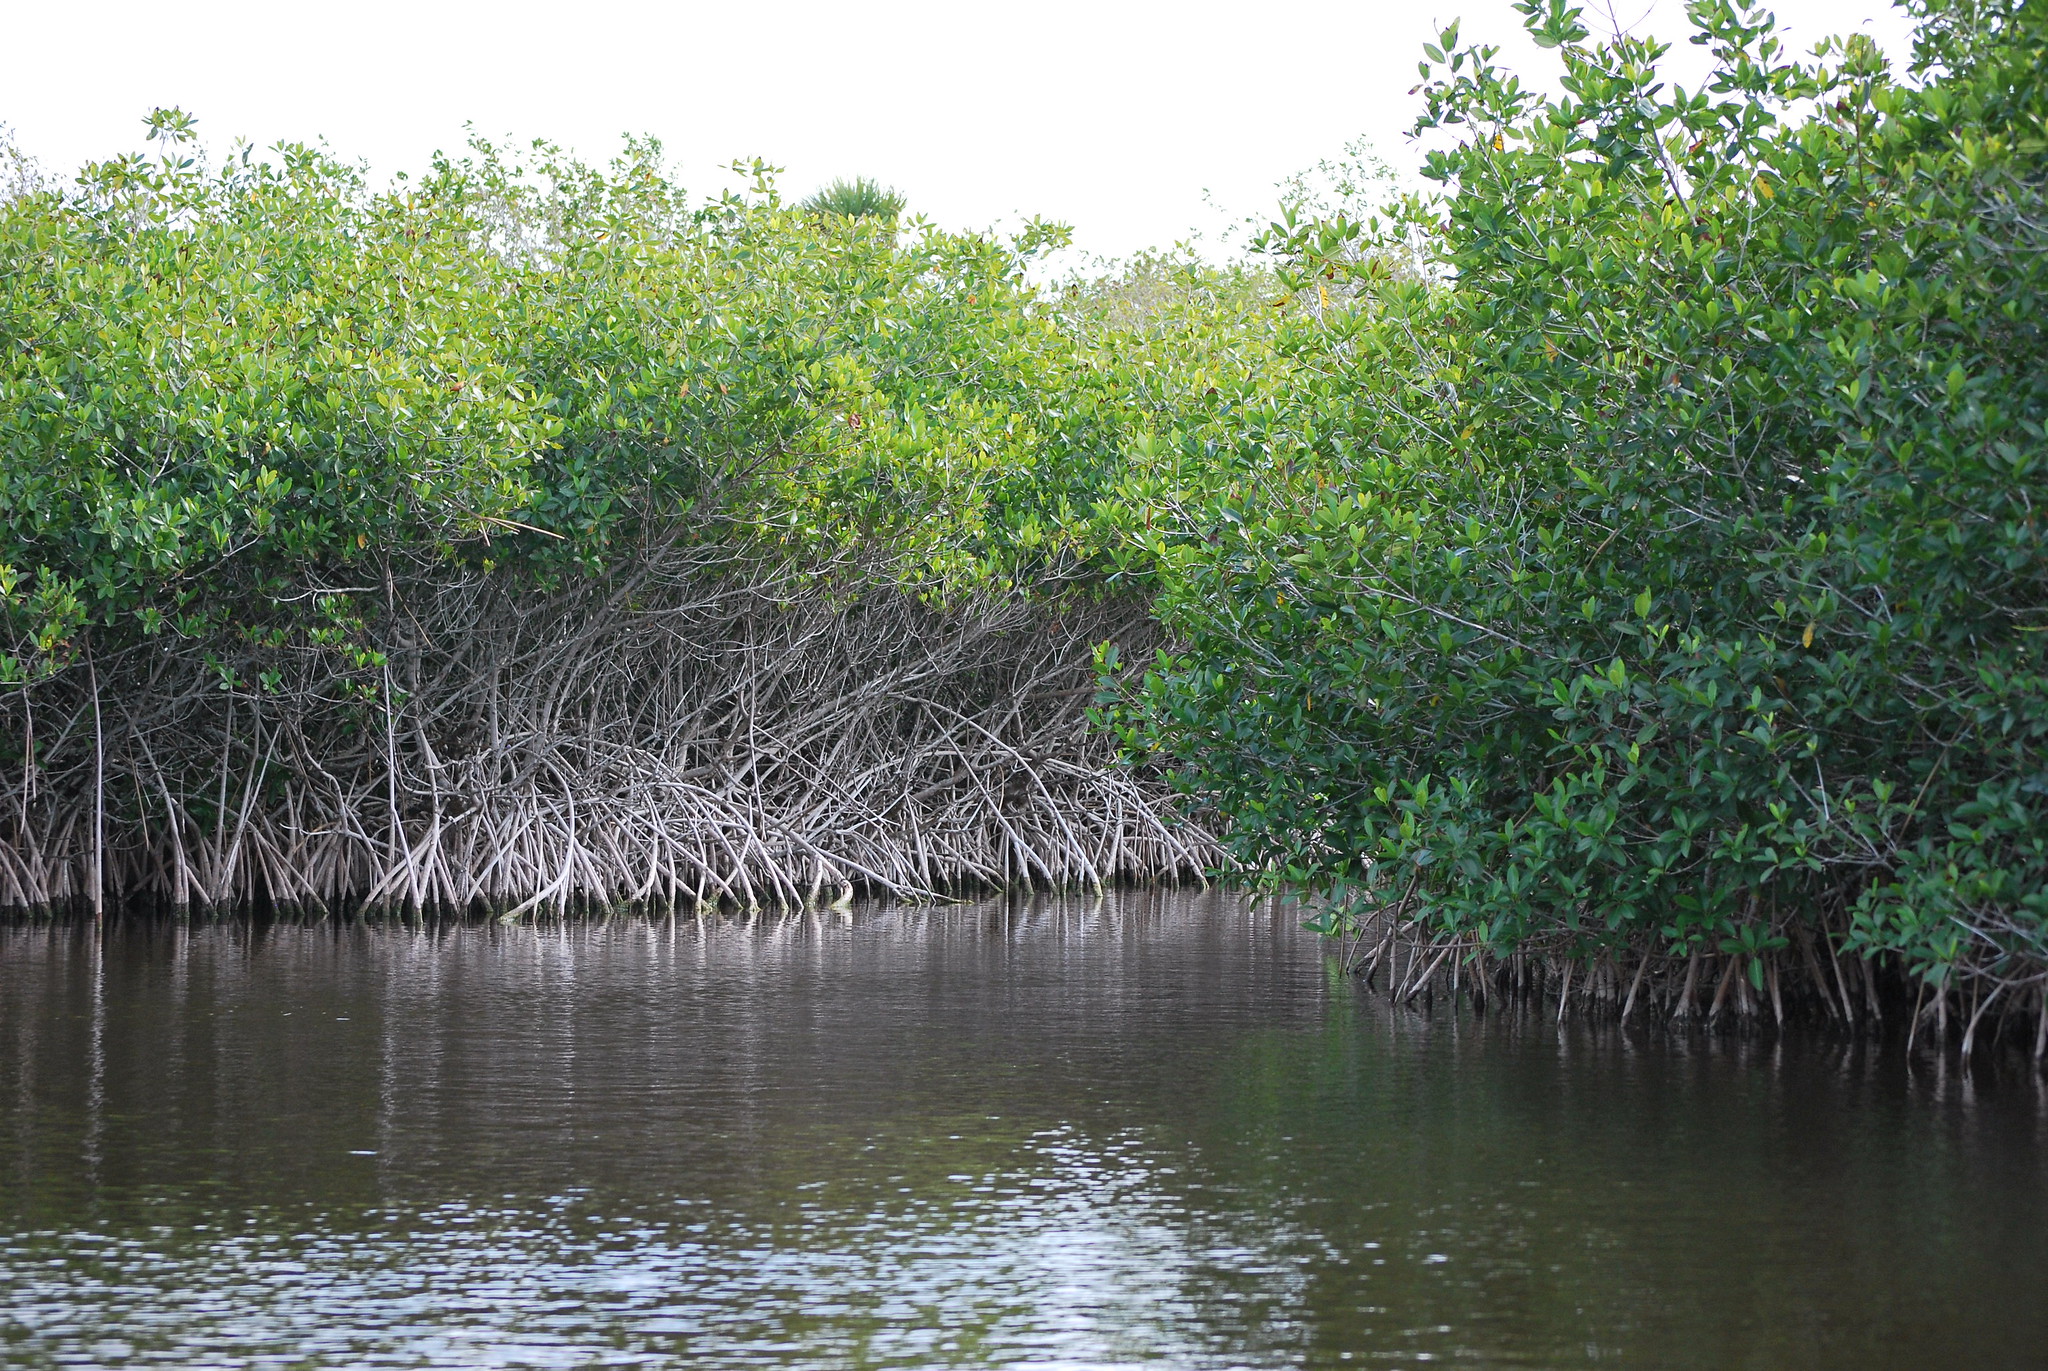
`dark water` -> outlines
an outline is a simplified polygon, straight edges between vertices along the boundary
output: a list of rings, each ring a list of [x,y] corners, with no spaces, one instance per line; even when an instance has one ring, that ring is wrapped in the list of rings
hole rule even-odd
[[[1962,1082],[1933,1063],[1841,1044],[1714,1044],[1502,1018],[1396,1013],[1352,988],[1289,916],[1205,896],[1153,896],[740,924],[626,921],[561,929],[153,928],[0,931],[0,1364],[44,1366],[1320,1367],[1433,1360],[1459,1366],[2048,1367],[2048,1114],[2023,1070]]]

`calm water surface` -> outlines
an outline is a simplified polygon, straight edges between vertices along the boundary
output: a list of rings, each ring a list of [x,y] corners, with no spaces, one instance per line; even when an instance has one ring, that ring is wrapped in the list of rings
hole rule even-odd
[[[1208,895],[1150,895],[740,923],[624,921],[559,928],[165,927],[0,931],[0,1364],[30,1366],[1324,1367],[1433,1361],[1459,1366],[2048,1367],[2048,1112],[2024,1071],[1960,1081],[1931,1062],[1832,1042],[1730,1044],[1549,1025],[1542,1018],[1399,1013],[1353,988],[1288,914]]]

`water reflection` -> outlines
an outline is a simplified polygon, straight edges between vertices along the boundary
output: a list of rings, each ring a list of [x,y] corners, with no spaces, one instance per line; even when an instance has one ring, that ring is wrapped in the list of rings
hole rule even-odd
[[[157,927],[0,931],[0,1362],[28,1365],[608,1365],[1265,1367],[1435,1360],[1466,1365],[2030,1365],[2047,1334],[2048,1191],[2040,1091],[2023,1073],[1966,1082],[1858,1043],[1691,1040],[1554,1026],[1536,1017],[1401,1013],[1355,991],[1287,914],[1227,897],[1172,893],[754,921],[630,920],[549,928]]]

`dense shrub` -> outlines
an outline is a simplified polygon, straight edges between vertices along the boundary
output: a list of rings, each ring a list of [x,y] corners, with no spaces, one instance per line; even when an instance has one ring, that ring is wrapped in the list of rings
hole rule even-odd
[[[602,571],[650,540],[711,539],[733,551],[829,562],[857,553],[864,572],[950,594],[1060,577],[1090,555],[1047,532],[1122,464],[1135,410],[1021,278],[1024,266],[1063,232],[1041,225],[1008,242],[862,215],[820,216],[782,204],[765,174],[752,195],[693,202],[662,173],[657,146],[636,144],[614,166],[593,169],[542,146],[523,158],[482,143],[417,181],[374,192],[358,170],[303,146],[209,167],[183,145],[190,125],[174,112],[157,116],[164,154],[95,164],[72,189],[31,188],[0,203],[0,577],[12,632],[0,673],[15,683],[75,661],[84,647],[161,634],[337,634],[388,599],[392,576],[437,565],[523,565],[539,575]]]
[[[2048,271],[2048,26],[2038,5],[1929,3],[1913,81],[1896,79],[1869,41],[1853,38],[1809,63],[1787,59],[1765,16],[1702,0],[1690,12],[1716,66],[1705,90],[1665,85],[1657,43],[1591,40],[1573,7],[1523,4],[1535,39],[1564,59],[1560,96],[1546,98],[1449,33],[1428,53],[1423,126],[1456,139],[1427,162],[1443,193],[1376,224],[1338,218],[1278,229],[1293,286],[1310,297],[1356,296],[1291,330],[1311,376],[1293,391],[1291,432],[1187,520],[1165,552],[1160,611],[1186,648],[1162,658],[1122,717],[1131,744],[1173,759],[1186,786],[1232,817],[1238,853],[1282,878],[1336,888],[1361,906],[1412,890],[1434,928],[1503,951],[1534,944],[1593,954],[1625,943],[1725,955],[1760,983],[1771,950],[1823,927],[1940,985],[1974,977],[1978,995],[2039,980],[2048,964],[2048,571],[2041,511],[2048,376],[2041,322]],[[1420,240],[1421,270],[1395,269]]]

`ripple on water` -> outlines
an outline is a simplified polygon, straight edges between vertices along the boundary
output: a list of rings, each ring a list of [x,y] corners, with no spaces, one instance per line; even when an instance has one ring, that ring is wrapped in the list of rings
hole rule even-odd
[[[0,1364],[52,1366],[280,1366],[1275,1367],[1430,1361],[1469,1365],[1856,1366],[2021,1365],[2048,1342],[2048,1221],[2040,1091],[2021,1079],[1964,1083],[1853,1043],[1718,1043],[1552,1025],[1541,1018],[1397,1013],[1348,984],[1289,915],[1222,895],[1156,894],[746,923],[629,920],[551,928],[173,927],[118,923],[101,942],[74,930],[0,929]]]

